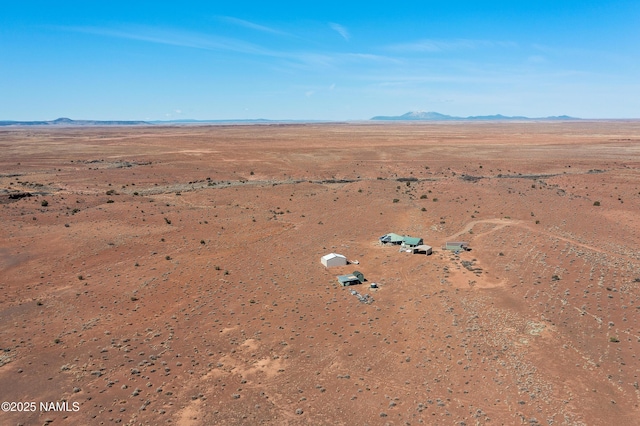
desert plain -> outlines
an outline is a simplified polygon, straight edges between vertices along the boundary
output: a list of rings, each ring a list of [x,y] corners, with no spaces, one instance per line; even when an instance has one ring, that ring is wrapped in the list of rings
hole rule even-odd
[[[361,123],[262,125],[0,128],[0,400],[38,404],[35,410],[0,411],[1,425],[410,425],[640,425],[640,121],[577,121],[571,122],[371,124]],[[430,256],[412,254],[379,243],[377,238],[389,232],[420,237],[434,249]],[[325,269],[319,258],[334,251],[359,264]],[[369,281],[353,287],[341,287],[335,276],[360,270]],[[468,241],[471,250],[456,253],[442,248],[448,240]],[[67,402],[68,410],[43,410],[40,402]],[[374,299],[367,305],[351,294],[353,289]]]

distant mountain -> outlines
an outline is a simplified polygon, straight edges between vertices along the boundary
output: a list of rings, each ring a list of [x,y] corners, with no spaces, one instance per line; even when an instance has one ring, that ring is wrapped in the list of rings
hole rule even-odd
[[[376,116],[371,118],[370,120],[382,121],[517,121],[540,120],[580,120],[579,118],[571,117],[566,115],[535,118],[520,116],[505,116],[500,114],[494,115],[460,117],[447,115],[435,112],[409,112],[399,116]]]
[[[259,119],[186,119],[164,120],[155,120],[149,121],[150,124],[167,125],[175,124],[179,125],[220,124],[293,124],[316,123],[322,123],[333,122],[335,121],[319,120],[303,120],[287,119],[283,120],[265,119],[257,118]]]
[[[212,119],[210,120],[206,119],[202,120],[198,119],[177,119],[173,120],[153,120],[148,123],[155,124],[213,124],[236,123],[257,123],[270,122],[273,120],[263,119]]]
[[[129,121],[111,120],[107,121],[93,120],[74,120],[67,118],[59,118],[55,120],[45,121],[0,121],[0,126],[117,126],[140,125],[150,125],[152,124],[144,121]]]

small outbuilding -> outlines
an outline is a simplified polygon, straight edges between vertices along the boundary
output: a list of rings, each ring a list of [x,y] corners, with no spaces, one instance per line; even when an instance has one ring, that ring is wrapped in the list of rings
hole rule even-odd
[[[363,274],[359,271],[354,271],[353,274],[355,276],[358,278],[360,283],[364,283],[366,280]]]
[[[379,237],[379,239],[380,243],[385,244],[393,244],[400,245],[403,241],[404,237],[400,235],[393,233],[389,233]]]
[[[470,250],[467,242],[446,242],[445,247],[446,250],[459,251],[466,251]]]
[[[321,258],[321,263],[326,267],[344,266],[347,265],[347,258],[340,254],[333,253],[329,253]]]
[[[412,253],[414,254],[418,254],[431,255],[432,253],[432,247],[427,245],[419,245],[412,248]]]
[[[361,283],[360,278],[353,274],[348,274],[350,275],[339,275],[337,278],[339,282],[342,286],[347,286],[360,284]]]

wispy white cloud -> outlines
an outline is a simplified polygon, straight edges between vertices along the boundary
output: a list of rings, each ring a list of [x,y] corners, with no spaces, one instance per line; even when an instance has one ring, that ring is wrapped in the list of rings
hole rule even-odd
[[[518,45],[513,42],[509,42],[482,40],[461,39],[447,40],[442,40],[424,39],[412,42],[395,44],[387,46],[388,50],[403,52],[438,52],[456,50],[468,50],[484,48],[491,48],[495,47],[512,48]]]
[[[329,26],[335,31],[339,34],[347,41],[349,41],[350,37],[349,31],[343,26],[339,24],[335,23],[329,23]]]
[[[142,41],[151,43],[207,50],[224,50],[250,54],[273,56],[280,56],[279,53],[254,44],[235,39],[179,30],[135,25],[127,25],[129,26],[109,27],[83,26],[76,26],[56,27],[61,30],[129,40]]]
[[[290,36],[291,34],[274,28],[265,26],[241,19],[233,17],[222,16],[218,18],[232,24],[262,32],[286,36]]]
[[[111,27],[89,26],[76,26],[54,27],[59,30],[119,39],[145,42],[164,45],[206,50],[221,51],[228,51],[252,55],[272,57],[280,59],[290,64],[312,69],[328,68],[347,63],[375,61],[395,61],[394,58],[366,53],[341,53],[307,50],[284,50],[272,49],[256,44],[243,41],[235,38],[223,37],[204,33],[187,31],[178,29],[133,25],[122,25]]]
[[[362,53],[347,53],[345,54],[340,54],[339,57],[352,60],[365,61],[373,61],[382,62],[397,63],[401,62],[396,58],[388,56],[374,54]]]

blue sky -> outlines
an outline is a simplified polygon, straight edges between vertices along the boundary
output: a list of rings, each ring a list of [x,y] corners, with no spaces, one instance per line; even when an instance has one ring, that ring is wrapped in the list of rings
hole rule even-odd
[[[367,119],[375,115],[399,115],[409,111],[433,111],[460,116],[492,114],[542,116],[566,114],[586,118],[640,118],[640,3],[636,0],[607,1],[575,0],[488,1],[318,2],[222,2],[68,1],[24,1],[4,2],[0,16],[0,119],[17,120],[53,119],[61,116],[79,119],[297,119],[350,120]]]

